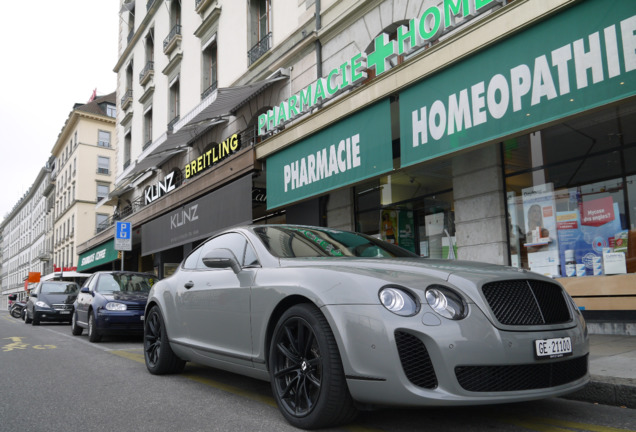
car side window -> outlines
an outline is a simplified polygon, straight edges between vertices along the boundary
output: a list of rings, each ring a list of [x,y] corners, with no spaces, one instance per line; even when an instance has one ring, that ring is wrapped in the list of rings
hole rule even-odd
[[[252,245],[248,242],[247,243],[245,253],[244,265],[247,266],[245,267],[259,265],[259,261],[255,251]]]
[[[201,247],[197,262],[197,269],[207,269],[202,260],[208,253],[214,249],[223,248],[231,250],[237,258],[239,265],[243,266],[244,260],[245,250],[247,243],[246,239],[241,234],[235,233],[227,233],[212,239],[206,243]]]
[[[85,286],[87,286],[88,287],[90,291],[94,291],[95,289],[96,282],[98,278],[98,276],[96,275],[92,275],[88,281],[87,281]]]
[[[183,264],[183,268],[186,269],[195,269],[197,266],[198,259],[200,255],[202,247],[198,247],[200,248],[195,249],[185,260]]]

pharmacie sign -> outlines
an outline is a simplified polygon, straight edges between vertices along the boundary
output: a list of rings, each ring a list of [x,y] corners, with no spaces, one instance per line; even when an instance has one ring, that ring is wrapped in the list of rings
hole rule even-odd
[[[267,158],[267,205],[269,209],[300,200],[363,180],[389,171],[393,169],[391,138],[390,111],[389,100],[384,100],[343,120],[328,128],[302,141]]]
[[[636,94],[636,1],[616,1],[588,0],[579,3],[554,17],[547,20],[427,79],[402,92],[399,98],[402,166],[407,166],[508,135],[535,128],[543,124],[629,97]]]
[[[374,39],[374,51],[367,55],[365,52],[358,53],[341,65],[331,70],[328,74],[309,85],[277,106],[258,116],[258,135],[266,134],[307,111],[367,78],[366,69],[374,67],[376,76],[390,69],[390,60],[397,56],[406,54],[438,38],[448,32],[469,21],[468,18],[481,14],[501,2],[495,0],[444,0],[437,6],[432,6],[425,10],[421,16],[411,19],[408,24],[398,27],[396,40],[390,40],[385,32]],[[458,17],[467,18],[459,23],[454,22]]]
[[[222,142],[214,146],[201,155],[197,158],[187,163],[184,169],[186,180],[196,175],[209,168],[215,164],[227,158],[239,150],[241,146],[240,135],[236,133]]]

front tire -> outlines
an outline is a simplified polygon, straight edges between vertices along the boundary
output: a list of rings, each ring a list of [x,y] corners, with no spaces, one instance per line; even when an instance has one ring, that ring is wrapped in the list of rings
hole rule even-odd
[[[160,310],[158,306],[153,306],[150,310],[144,322],[144,354],[146,366],[149,372],[158,375],[182,372],[186,362],[178,357],[172,350],[170,346],[163,318]]]
[[[71,331],[73,335],[78,336],[82,334],[83,330],[83,328],[78,325],[77,322],[77,313],[74,311],[72,315],[71,324]]]
[[[334,336],[325,317],[313,304],[299,304],[286,311],[279,320],[274,331],[269,354],[269,366],[272,390],[280,411],[291,425],[305,429],[315,429],[343,424],[354,420],[357,412],[347,386],[340,356]]]
[[[89,341],[95,343],[100,341],[101,339],[101,335],[96,327],[95,317],[92,311],[90,311],[89,316],[88,331],[88,335]]]
[[[24,319],[25,324],[31,324],[32,320],[29,316],[28,311],[26,311],[25,314],[25,321]]]

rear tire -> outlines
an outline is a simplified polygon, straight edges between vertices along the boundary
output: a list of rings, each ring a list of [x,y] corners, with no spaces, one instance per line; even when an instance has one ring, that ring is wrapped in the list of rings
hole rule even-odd
[[[92,311],[90,311],[89,314],[88,333],[89,341],[95,343],[99,342],[101,339],[101,335],[96,327],[96,324],[94,315]]]
[[[71,322],[71,331],[73,335],[78,336],[82,334],[83,330],[83,328],[78,325],[77,322],[77,314],[74,310],[73,312]]]
[[[158,375],[176,373],[182,372],[186,362],[178,357],[172,350],[170,346],[164,321],[160,310],[158,306],[153,306],[150,310],[144,322],[144,355],[146,367],[150,373]]]
[[[269,354],[269,366],[272,390],[280,411],[289,423],[296,427],[307,429],[313,429],[341,425],[352,421],[356,417],[357,412],[347,386],[341,359],[333,333],[324,315],[313,304],[299,304],[286,311],[279,320],[274,331]]]

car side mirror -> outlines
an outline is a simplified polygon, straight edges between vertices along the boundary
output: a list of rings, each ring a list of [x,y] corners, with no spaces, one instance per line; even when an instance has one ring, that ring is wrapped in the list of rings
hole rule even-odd
[[[36,298],[38,297],[37,293],[33,293],[32,292],[31,297]]]
[[[88,287],[82,287],[80,291],[82,293],[90,293],[90,291]]]
[[[237,274],[241,271],[241,267],[239,264],[237,259],[231,250],[224,248],[219,248],[211,251],[203,257],[202,261],[205,266],[209,268],[216,268],[221,269],[230,268]]]

